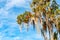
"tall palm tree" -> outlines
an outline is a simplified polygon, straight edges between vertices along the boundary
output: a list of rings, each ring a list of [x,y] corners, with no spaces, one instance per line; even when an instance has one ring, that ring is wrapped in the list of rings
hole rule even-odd
[[[38,19],[40,19],[41,24],[42,24],[42,13],[43,12],[42,9],[44,7],[43,5],[45,5],[43,4],[44,0],[39,0],[39,1],[36,0],[33,0],[33,3],[38,6],[35,6],[35,9],[36,11],[35,11],[35,18],[40,17]],[[45,36],[45,32],[44,32],[44,37],[47,37]],[[38,15],[38,14],[40,14]],[[37,1],[37,2],[36,1]],[[38,2],[38,3],[37,3]],[[34,5],[33,5],[34,6]],[[45,7],[46,7],[46,6]],[[43,25],[42,25],[43,26]]]
[[[17,18],[18,22],[17,20],[18,24],[22,25],[20,24],[25,23],[27,25],[26,28],[28,32],[28,27],[29,29],[28,25],[31,21],[33,24],[33,28],[38,30],[37,31],[37,32],[41,32],[45,40],[48,40],[47,34],[49,31],[49,37],[50,35],[49,40],[54,40],[55,38],[54,34],[55,36],[55,32],[53,31],[54,27],[53,24],[57,25],[56,26],[57,31],[60,33],[59,27],[60,29],[60,22],[59,24],[60,20],[60,17],[58,18],[55,17],[60,14],[60,10],[58,10],[58,6],[55,0],[33,0],[31,4],[31,6],[32,12],[35,14],[31,14],[31,13],[27,11],[23,14],[22,13],[22,17],[20,14]],[[49,2],[53,1],[52,2],[52,3]],[[59,20],[59,21],[58,22],[58,20]],[[40,23],[40,24],[39,25],[39,23]],[[39,26],[40,25],[42,26]],[[48,30],[47,31],[47,29],[48,29]]]

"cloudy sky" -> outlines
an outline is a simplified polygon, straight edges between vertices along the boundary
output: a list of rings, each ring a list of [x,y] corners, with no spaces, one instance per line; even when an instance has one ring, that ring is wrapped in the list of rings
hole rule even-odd
[[[32,10],[30,9],[30,5],[29,5],[31,1],[32,0],[0,0],[0,40],[41,40],[42,39],[43,40],[43,36],[42,38],[41,34],[37,34],[35,30],[34,32],[31,27],[27,33],[26,30],[24,30],[21,32],[20,33],[19,26],[16,22],[16,17],[20,14],[27,10],[28,11]],[[60,0],[55,1],[59,4],[60,4]]]

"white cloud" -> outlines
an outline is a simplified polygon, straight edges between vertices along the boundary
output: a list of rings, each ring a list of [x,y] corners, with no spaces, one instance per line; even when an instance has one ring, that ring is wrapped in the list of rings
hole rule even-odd
[[[8,14],[8,9],[9,9],[15,6],[18,7],[22,7],[27,9],[28,11],[29,9],[29,5],[28,0],[8,0],[10,1],[6,0],[4,0],[8,2],[6,3],[5,7],[0,9],[0,15],[4,16],[8,16],[9,12]],[[3,2],[2,0],[0,1]],[[29,0],[29,1],[30,1],[31,0]]]
[[[23,38],[18,36],[13,38],[15,39],[13,40],[23,40]]]
[[[6,4],[5,8],[8,9],[12,8],[14,6],[21,7],[25,6],[26,2],[26,0],[11,0]]]
[[[5,9],[1,8],[0,11],[0,17],[2,15],[3,16],[7,16],[8,14],[8,13]]]

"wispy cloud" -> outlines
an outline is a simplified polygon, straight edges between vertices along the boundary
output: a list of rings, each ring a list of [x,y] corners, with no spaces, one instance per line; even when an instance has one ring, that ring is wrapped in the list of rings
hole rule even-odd
[[[18,4],[22,6],[24,3],[25,5],[25,1],[23,0],[16,0],[18,1],[14,0],[10,0],[5,6],[8,10],[9,9],[14,6],[18,5]]]
[[[25,8],[26,6],[28,9],[29,3],[28,4],[27,0],[16,0],[18,1],[14,0],[9,0],[11,1],[8,1],[6,5],[5,6],[5,7],[7,10],[13,7],[14,6],[21,7]],[[30,0],[30,2],[31,2],[31,1]]]

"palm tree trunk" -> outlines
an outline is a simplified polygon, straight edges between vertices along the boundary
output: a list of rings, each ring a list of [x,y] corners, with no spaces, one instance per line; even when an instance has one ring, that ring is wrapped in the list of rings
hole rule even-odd
[[[49,26],[48,30],[49,28],[49,37],[50,35],[49,40],[53,40],[53,35],[54,35],[53,31],[53,27],[51,23],[49,22],[48,26]]]
[[[40,14],[40,22],[42,25],[42,11]]]
[[[35,18],[33,17],[29,19],[31,20],[29,21],[33,26],[34,31],[35,29]]]
[[[24,24],[27,26],[25,26],[26,28],[27,33],[29,29],[29,24],[28,23]]]
[[[54,32],[50,31],[50,40],[53,40],[53,33]]]
[[[51,23],[49,21],[49,32],[50,40],[53,40],[53,35],[54,35],[53,31],[53,27]]]
[[[44,31],[44,36],[45,40],[48,40],[48,38],[45,32]]]
[[[35,21],[35,26],[38,34],[39,32],[40,34],[40,29],[38,21],[38,19],[37,17]]]
[[[21,33],[22,31],[22,24],[21,23],[19,28]]]
[[[41,28],[41,32],[44,38],[44,40],[48,40],[48,38],[46,32],[42,29]]]
[[[45,40],[49,40],[48,39],[47,35],[43,28],[43,21],[42,16],[43,16],[41,12],[40,17],[40,21],[42,29],[42,31],[41,29],[42,35],[43,35]]]
[[[33,28],[35,31],[35,24],[34,20],[32,20],[33,22]]]

